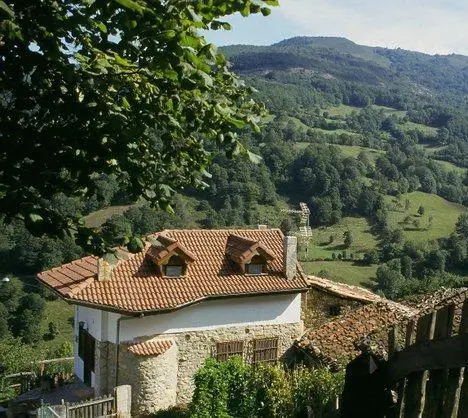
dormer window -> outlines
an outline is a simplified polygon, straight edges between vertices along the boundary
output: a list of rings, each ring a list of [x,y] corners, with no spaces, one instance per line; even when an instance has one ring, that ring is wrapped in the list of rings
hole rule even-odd
[[[157,238],[147,250],[146,255],[154,264],[159,271],[159,274],[164,277],[175,278],[181,277],[186,275],[188,265],[196,260],[195,255],[188,251],[185,247],[175,240],[160,234]]]
[[[242,272],[247,275],[260,275],[267,272],[267,263],[270,261],[275,259],[275,255],[267,246],[260,242],[244,237],[231,234],[227,239],[225,254],[228,259],[238,265]]]
[[[266,272],[266,261],[264,257],[260,255],[256,255],[251,259],[250,263],[246,264],[246,273],[250,275],[260,275]]]
[[[167,264],[163,266],[164,272],[164,276],[169,277],[180,277],[184,275],[185,271],[186,264],[182,258],[176,255],[174,255],[168,260]]]

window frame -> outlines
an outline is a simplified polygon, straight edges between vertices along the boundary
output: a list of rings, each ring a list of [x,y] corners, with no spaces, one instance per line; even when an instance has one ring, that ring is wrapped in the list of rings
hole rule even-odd
[[[186,271],[186,263],[184,259],[178,255],[172,255],[168,260],[166,264],[162,266],[163,268],[163,273],[164,277],[173,278],[178,278],[184,276]],[[168,274],[168,268],[176,268],[180,269],[177,275],[172,274]],[[174,261],[170,261],[174,259],[177,259]]]
[[[278,361],[279,347],[279,337],[267,337],[265,338],[257,338],[252,341],[253,345],[252,356],[252,364],[261,363],[275,363]]]
[[[258,276],[266,273],[267,265],[267,261],[263,255],[257,254],[250,260],[250,262],[245,265],[245,272],[247,275]],[[261,270],[260,272],[256,271],[250,271],[250,267],[257,268],[261,265]]]
[[[230,357],[239,356],[244,357],[244,347],[245,345],[243,340],[233,340],[227,341],[216,342],[216,351],[215,356],[216,360],[222,362],[227,361]]]

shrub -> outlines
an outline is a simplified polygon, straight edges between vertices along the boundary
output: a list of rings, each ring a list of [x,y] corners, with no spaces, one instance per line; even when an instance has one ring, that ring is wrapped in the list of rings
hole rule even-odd
[[[244,364],[240,357],[233,357],[222,363],[209,358],[195,376],[195,390],[190,413],[190,418],[248,417],[289,418],[307,416],[307,411],[309,407],[316,418],[327,417],[332,417],[329,407],[341,392],[343,385],[343,374],[334,374],[327,368],[308,369],[300,368],[289,372],[279,365],[261,363],[254,366]]]

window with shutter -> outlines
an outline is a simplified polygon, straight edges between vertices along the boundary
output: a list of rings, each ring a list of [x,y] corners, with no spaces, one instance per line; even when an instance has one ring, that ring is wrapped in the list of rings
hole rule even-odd
[[[227,342],[220,342],[216,344],[216,359],[219,361],[226,361],[230,357],[237,355],[243,357],[243,351],[244,345],[243,341],[229,341]]]
[[[253,363],[262,362],[276,362],[278,358],[278,338],[266,338],[262,339],[257,339],[253,341]]]

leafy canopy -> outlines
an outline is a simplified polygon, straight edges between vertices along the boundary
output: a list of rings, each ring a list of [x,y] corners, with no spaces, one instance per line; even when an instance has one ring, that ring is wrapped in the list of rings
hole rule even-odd
[[[83,226],[78,217],[65,216],[48,203],[57,193],[85,197],[92,195],[99,174],[115,175],[121,188],[133,199],[142,197],[157,206],[168,207],[173,191],[188,185],[203,186],[211,149],[221,148],[231,155],[241,154],[254,158],[237,139],[236,130],[249,126],[256,130],[265,108],[249,99],[250,90],[230,70],[225,58],[200,34],[200,30],[230,28],[229,24],[220,20],[224,16],[239,12],[244,16],[254,13],[269,14],[268,6],[277,6],[277,0],[252,1],[248,0],[225,1],[211,0],[49,0],[29,2],[0,0],[0,213],[23,219],[30,230],[37,233],[73,234],[82,246],[99,254],[108,250],[105,240]]]

